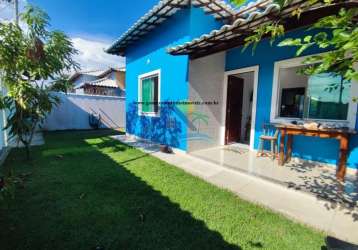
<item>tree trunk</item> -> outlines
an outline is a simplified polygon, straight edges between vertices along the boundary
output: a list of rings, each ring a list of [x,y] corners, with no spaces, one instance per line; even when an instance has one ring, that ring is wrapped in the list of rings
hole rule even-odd
[[[30,149],[34,134],[35,134],[36,129],[38,122],[37,120],[36,120],[33,125],[31,129],[31,132],[30,135],[26,138],[27,139],[23,141],[24,147],[25,145],[26,154],[26,158],[28,161],[31,160],[31,154]]]
[[[30,160],[30,148],[31,142],[29,142],[25,139],[21,137],[20,140],[20,141],[23,145],[26,152],[26,159],[29,160]]]
[[[25,146],[26,154],[26,159],[29,161],[31,159],[30,154],[30,144],[28,144]]]

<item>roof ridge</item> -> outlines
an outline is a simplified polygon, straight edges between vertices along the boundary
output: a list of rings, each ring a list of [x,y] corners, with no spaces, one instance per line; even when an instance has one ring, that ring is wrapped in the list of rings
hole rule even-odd
[[[177,12],[179,9],[187,7],[190,4],[195,7],[203,8],[209,11],[205,11],[216,17],[218,16],[222,18],[229,18],[235,14],[237,10],[223,0],[160,0],[157,4],[138,20],[125,32],[116,40],[112,44],[106,51],[108,53],[116,54],[121,54],[121,52],[118,53],[119,50],[126,47],[133,42],[138,40],[142,36],[150,31],[156,27],[155,25],[159,24]]]
[[[198,58],[207,55],[230,49],[236,47],[244,45],[244,38],[260,25],[266,23],[271,19],[266,17],[278,14],[284,18],[290,18],[292,14],[292,10],[298,6],[304,6],[306,2],[305,0],[294,0],[283,6],[281,6],[272,0],[260,0],[248,3],[240,8],[232,23],[224,25],[218,29],[215,29],[210,32],[185,43],[168,48],[167,49],[167,53],[174,55],[190,55],[194,58]],[[351,1],[339,2],[326,6],[320,2],[318,2],[311,6],[303,14],[311,12],[311,16],[317,14],[317,10],[321,9],[322,10],[330,8],[334,5],[338,10],[342,6],[349,6],[353,8],[357,5],[351,4]],[[229,44],[228,42],[235,40],[237,42]],[[227,43],[225,47],[220,47],[220,46]],[[305,22],[303,25],[309,25],[309,23]],[[325,16],[324,11],[321,17]],[[352,0],[352,2],[357,2],[357,0]],[[297,24],[296,28],[301,26]],[[313,9],[315,13],[312,12]]]
[[[235,14],[236,10],[236,8],[232,6],[232,5],[228,3],[223,0],[213,0],[213,2],[214,2],[227,10],[228,11],[233,13],[231,14]],[[203,4],[202,0],[192,0],[192,2],[199,2],[199,4]],[[203,1],[207,1],[209,0],[205,0]],[[195,4],[194,5],[195,7]]]
[[[250,2],[242,6],[238,9],[238,13],[234,21],[230,24],[226,24],[222,26],[218,29],[215,29],[206,34],[204,34],[186,43],[169,48],[167,48],[167,53],[175,53],[186,48],[191,46],[195,44],[199,44],[210,38],[218,36],[227,31],[232,29],[236,27],[250,22],[253,20],[266,15],[271,12],[279,11],[281,9],[280,5],[276,4],[271,0],[259,0],[254,2]],[[257,6],[260,5],[261,7],[260,11],[258,11]]]
[[[101,69],[100,68],[96,69],[93,69],[81,71],[81,70],[79,71],[74,72],[76,73],[82,74],[94,72],[103,71],[110,69],[112,67],[107,67],[109,68],[105,68]]]
[[[107,76],[108,77],[103,77],[95,80],[89,81],[85,81],[85,83],[94,83],[101,82],[105,80],[111,80],[116,81],[112,79]]]
[[[85,81],[75,87],[77,89],[81,88],[86,85],[98,86],[105,87],[117,88],[121,88],[122,87],[118,86],[117,81],[108,77],[105,77],[91,81]]]
[[[111,70],[118,71],[125,71],[125,67],[105,67],[103,68],[93,69],[81,71],[82,70],[78,71],[76,71],[71,75],[78,74],[86,74],[96,72],[100,72],[102,71],[104,73]]]

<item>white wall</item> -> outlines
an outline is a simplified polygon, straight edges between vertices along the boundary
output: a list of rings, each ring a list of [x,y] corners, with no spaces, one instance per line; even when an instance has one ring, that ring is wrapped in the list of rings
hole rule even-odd
[[[97,77],[92,75],[83,74],[81,75],[74,81],[73,86],[76,87],[84,82],[93,81],[97,79]],[[84,89],[82,88],[75,88],[74,93],[77,94],[84,94]]]
[[[6,125],[6,120],[8,115],[8,111],[6,110],[0,110],[0,150],[4,149],[3,148],[8,146],[8,132],[7,130],[3,130]],[[7,93],[7,91],[6,86],[5,88],[1,82],[0,83],[0,92],[4,97]]]
[[[204,114],[208,116],[208,124],[202,121],[191,122],[194,117],[189,114],[189,121],[188,131],[189,135],[188,144],[188,152],[198,150],[220,145],[221,141],[221,127],[224,126],[224,122],[222,118],[223,100],[223,91],[224,87],[223,84],[225,68],[225,53],[220,53],[190,61],[189,78],[189,100],[194,102],[199,101],[216,101],[220,103],[217,105],[194,105],[194,111]],[[202,135],[208,135],[208,139],[193,136],[197,132]]]
[[[84,89],[82,88],[77,88],[79,89],[75,89],[75,94],[84,94]]]
[[[91,129],[89,122],[89,115],[95,112],[100,114],[102,119],[102,128],[125,128],[125,98],[118,97],[83,95],[69,94],[58,93],[58,95],[61,99],[61,105],[54,109],[52,113],[47,118],[42,129],[51,131],[56,130],[85,129]]]
[[[281,93],[283,88],[290,88],[307,87],[308,79],[308,77],[306,76],[297,74],[297,70],[301,67],[296,67],[292,68],[288,68],[280,69],[279,77],[280,83],[280,93]]]
[[[5,131],[3,130],[5,126],[5,122],[4,118],[5,118],[4,114],[4,110],[0,110],[0,151],[6,146],[6,142]]]
[[[92,81],[97,79],[97,77],[92,75],[83,74],[79,76],[74,82],[74,86],[76,86],[84,82]]]

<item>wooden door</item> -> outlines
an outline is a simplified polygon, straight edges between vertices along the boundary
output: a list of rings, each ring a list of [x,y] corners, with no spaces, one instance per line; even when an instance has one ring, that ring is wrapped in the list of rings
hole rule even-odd
[[[225,140],[226,144],[240,141],[241,133],[242,112],[243,98],[243,94],[244,80],[240,78],[233,76],[229,76],[228,80],[227,97],[226,120],[226,133]]]

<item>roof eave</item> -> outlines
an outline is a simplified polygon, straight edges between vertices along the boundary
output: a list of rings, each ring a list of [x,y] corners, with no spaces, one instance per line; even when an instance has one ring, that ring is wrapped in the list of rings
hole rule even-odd
[[[125,56],[125,51],[120,50],[116,49],[113,45],[116,45],[114,44],[109,48],[104,51],[109,54],[121,56]]]
[[[80,75],[80,73],[79,72],[75,72],[75,73],[71,75],[68,79],[69,82],[72,82],[76,80]]]
[[[238,47],[243,45],[244,43],[245,34],[240,34],[240,32],[243,28],[239,26],[232,28],[228,28],[223,26],[220,30],[217,30],[209,34],[203,36],[185,44],[172,48],[168,48],[168,53],[172,55],[189,55],[193,59],[202,57],[222,51]],[[339,11],[342,6],[350,8],[355,7],[358,5],[357,1],[351,1],[341,2],[335,4],[331,6],[322,6],[318,8],[314,8],[306,12],[302,13],[300,20],[297,20],[297,18],[290,16],[284,19],[288,20],[286,30],[287,31],[293,30],[298,28],[307,26],[311,25],[315,21],[324,16],[331,15]],[[233,32],[234,28],[238,30],[238,35],[224,41],[220,39],[220,36],[223,35],[226,40],[225,34],[227,32]],[[259,18],[264,18],[269,19],[271,17],[265,15]],[[219,38],[217,43],[212,43],[217,38]],[[251,25],[249,21],[243,25]],[[200,47],[200,44],[204,44],[204,47]],[[319,10],[319,15],[315,14]],[[204,42],[208,42],[206,46]],[[257,19],[252,21],[257,22]],[[269,15],[271,13],[266,13]]]
[[[223,19],[227,19],[231,20],[236,13],[234,9],[230,5],[226,3],[222,0],[162,0],[156,5],[145,15],[141,18],[128,30],[107,49],[105,51],[110,54],[116,55],[125,56],[125,51],[128,46],[132,44],[133,41],[137,41],[145,35],[151,30],[152,30],[151,26],[154,26],[154,28],[169,18],[180,9],[187,8],[190,6],[188,5],[196,6],[209,9],[205,12],[212,14],[216,18]],[[152,20],[154,17],[154,21]]]

